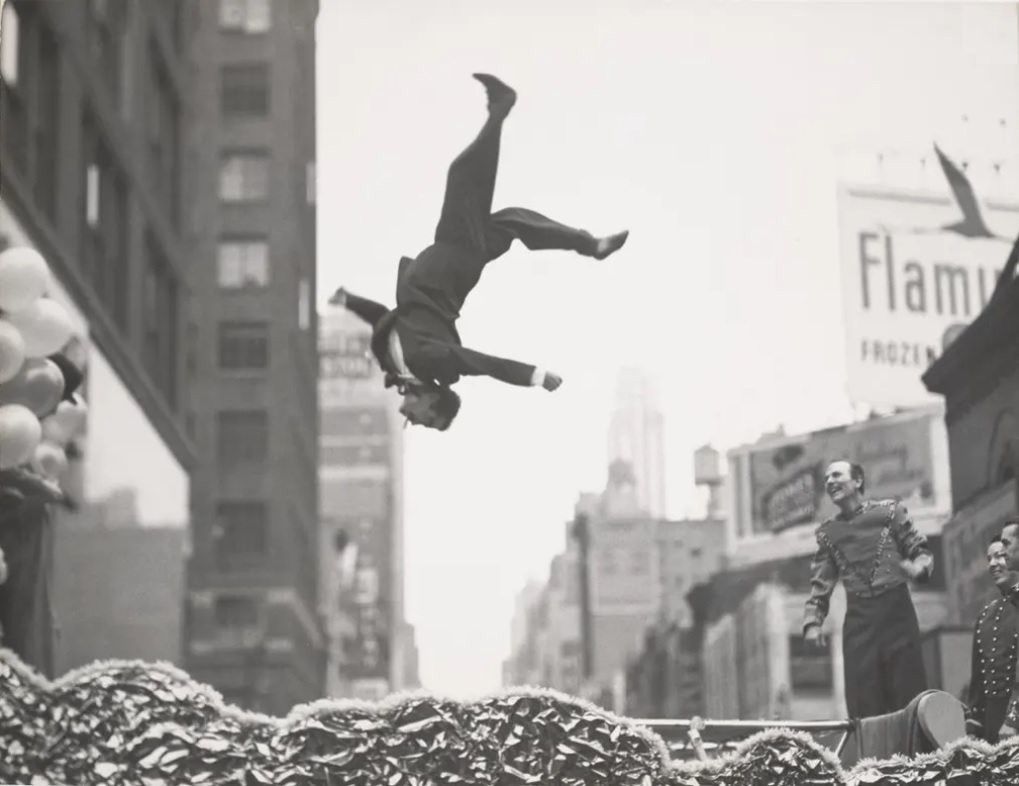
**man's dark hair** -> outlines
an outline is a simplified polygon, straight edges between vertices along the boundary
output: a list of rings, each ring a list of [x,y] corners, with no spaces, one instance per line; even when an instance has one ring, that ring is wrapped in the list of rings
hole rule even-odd
[[[862,465],[850,461],[850,476],[853,481],[860,481],[860,492],[862,495],[865,491],[866,481],[865,476],[865,472]]]
[[[989,540],[987,548],[996,543],[1001,543],[1002,539],[1001,535],[995,535]]]
[[[461,400],[458,394],[449,387],[437,386],[434,389],[439,395],[435,408],[436,414],[443,419],[444,425],[437,430],[443,431],[447,430],[457,415],[461,407]]]

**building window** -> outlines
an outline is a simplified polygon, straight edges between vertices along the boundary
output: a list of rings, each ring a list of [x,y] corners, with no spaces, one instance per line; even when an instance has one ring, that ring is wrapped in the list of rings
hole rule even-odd
[[[60,50],[55,36],[33,4],[7,2],[2,8],[3,44],[0,48],[0,138],[9,155],[4,158],[24,177],[26,185],[32,187],[36,204],[51,219],[56,213],[56,189],[60,125]]]
[[[321,432],[324,436],[337,437],[381,437],[389,434],[389,421],[386,408],[360,408],[352,407],[341,409],[332,409],[322,413]]]
[[[238,646],[249,646],[257,643],[262,636],[263,631],[261,602],[254,597],[238,595],[223,595],[216,598],[214,606],[214,616],[220,641]]]
[[[601,574],[605,576],[617,575],[618,571],[618,564],[617,549],[610,547],[603,547],[600,551],[598,562],[598,569]]]
[[[176,276],[157,239],[150,232],[146,239],[147,260],[143,273],[143,340],[144,352],[143,361],[155,386],[163,395],[170,408],[176,411],[178,403],[178,360],[180,307],[179,302],[179,287]]]
[[[217,520],[214,532],[217,560],[222,568],[233,568],[260,562],[267,552],[268,517],[266,504],[262,502],[221,502],[217,508]]]
[[[239,118],[256,117],[266,117],[269,113],[270,94],[269,67],[264,63],[227,64],[220,68],[220,105],[222,114],[227,117]]]
[[[128,327],[128,293],[129,267],[127,261],[127,186],[123,175],[115,163],[112,153],[104,141],[95,118],[89,110],[85,112],[82,131],[83,163],[81,193],[81,248],[79,263],[84,276],[101,302],[105,305],[117,326],[126,331]]]
[[[317,173],[316,162],[312,161],[307,163],[306,172],[306,203],[309,205],[316,205],[317,181]]]
[[[389,463],[389,448],[384,445],[332,445],[326,444],[321,447],[321,465],[326,466],[348,466],[383,465]]]
[[[150,49],[150,86],[147,92],[147,151],[149,175],[159,198],[172,224],[177,227],[179,219],[180,195],[180,143],[181,111],[179,102],[166,68],[154,42]]]
[[[301,278],[299,283],[298,302],[298,326],[300,330],[305,331],[311,327],[311,286],[310,281],[306,278]]]
[[[86,33],[89,51],[116,104],[120,104],[122,95],[125,70],[128,20],[127,15],[130,4],[121,0],[88,0],[87,6]]]
[[[3,47],[0,47],[0,75],[6,89],[17,88],[20,62],[20,18],[17,9],[13,3],[9,2],[3,6],[0,22],[3,36]]]
[[[245,463],[263,463],[268,456],[268,413],[262,409],[248,411],[225,411],[217,414],[217,450],[220,463],[224,465],[233,465]]]
[[[268,197],[269,157],[264,151],[228,152],[222,159],[220,173],[220,199],[225,202],[252,202],[263,201]]]
[[[232,321],[219,324],[219,339],[218,343],[219,365],[222,370],[262,370],[269,366],[269,326],[267,322],[250,322]]]
[[[7,1],[2,7],[2,26],[3,44],[0,48],[0,78],[2,82],[0,94],[0,141],[10,155],[5,158],[26,177],[30,174],[29,116],[27,104],[28,92],[24,77],[33,72],[28,61],[28,40],[31,36],[31,24],[37,17],[37,8],[17,6]],[[22,7],[26,14],[31,16],[22,17]]]
[[[271,27],[271,0],[220,0],[220,26],[222,30],[251,34],[266,33]]]
[[[40,27],[37,41],[38,51],[38,79],[35,95],[36,110],[33,127],[33,146],[35,198],[39,207],[50,217],[55,217],[56,211],[57,175],[59,154],[60,102],[60,51],[54,34],[47,27]]]
[[[219,287],[226,289],[233,289],[268,286],[269,281],[269,243],[263,239],[248,239],[238,238],[221,241],[218,247],[217,265]]]

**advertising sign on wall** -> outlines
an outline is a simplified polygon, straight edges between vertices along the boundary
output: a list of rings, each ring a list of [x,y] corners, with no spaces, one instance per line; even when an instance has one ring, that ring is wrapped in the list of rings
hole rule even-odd
[[[978,617],[982,607],[998,594],[987,573],[987,548],[992,538],[1000,533],[1006,519],[1017,514],[1017,491],[1015,482],[1011,481],[982,496],[956,513],[943,529],[943,546],[945,565],[946,583],[949,589],[949,621],[969,625]]]
[[[900,498],[912,509],[934,506],[939,501],[935,499],[935,475],[931,431],[936,415],[925,412],[908,417],[879,419],[804,435],[773,446],[754,449],[750,457],[750,479],[752,530],[755,534],[779,532],[794,526],[818,522],[835,512],[824,490],[824,470],[832,460],[844,459],[864,465],[867,476],[867,495],[876,498]]]
[[[370,351],[371,332],[367,325],[351,313],[341,309],[325,311],[319,318],[319,383],[320,405],[324,412],[337,407],[349,406],[354,399],[378,398],[380,369]]]
[[[855,402],[874,405],[910,406],[934,401],[920,377],[942,352],[947,338],[972,321],[988,302],[1019,228],[1019,206],[980,200],[964,180],[952,183],[956,192],[932,195],[843,186],[838,193],[842,279],[847,347],[849,397]]]
[[[372,518],[355,519],[339,519],[339,526],[350,534],[359,549],[353,584],[343,601],[352,622],[342,639],[341,669],[346,680],[388,680],[390,675],[391,643],[391,599],[392,574],[390,559],[392,540],[388,516]]]
[[[593,612],[597,614],[643,613],[653,609],[658,602],[660,593],[657,541],[657,524],[654,520],[622,519],[596,520],[592,520],[592,530],[590,563]]]

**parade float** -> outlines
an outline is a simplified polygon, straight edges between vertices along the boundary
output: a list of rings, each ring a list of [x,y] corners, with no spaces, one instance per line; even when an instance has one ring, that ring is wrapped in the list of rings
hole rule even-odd
[[[9,652],[0,661],[0,780],[25,784],[195,785],[368,786],[484,785],[641,786],[797,786],[811,784],[1019,784],[1019,743],[1007,742],[994,746],[968,738],[920,756],[861,761],[845,770],[836,755],[806,732],[777,727],[755,734],[707,761],[673,761],[667,743],[646,724],[617,717],[584,701],[544,690],[522,688],[470,702],[457,702],[421,694],[400,695],[381,703],[327,700],[296,708],[284,719],[248,713],[225,705],[220,695],[170,665],[135,662],[97,663],[69,673],[52,683],[41,678]]]
[[[49,680],[8,648],[0,648],[0,782],[27,784],[182,786],[270,785],[293,786],[414,786],[458,784],[596,786],[751,786],[813,784],[1019,784],[1019,743],[1010,740],[994,746],[959,734],[938,747],[914,738],[897,750],[915,755],[845,760],[846,738],[860,727],[847,721],[813,724],[740,722],[640,721],[619,717],[583,700],[546,690],[521,688],[469,702],[458,702],[420,693],[397,696],[379,704],[329,699],[294,708],[285,719],[255,714],[227,705],[219,694],[169,664],[120,661],[95,663]],[[73,442],[86,426],[86,405],[79,391],[83,368],[69,357],[75,336],[68,313],[49,294],[52,274],[37,252],[16,247],[0,254],[0,514],[0,527],[10,526],[20,505],[62,503],[61,481]],[[829,745],[818,731],[842,731],[839,743]],[[0,583],[8,571],[0,558]]]

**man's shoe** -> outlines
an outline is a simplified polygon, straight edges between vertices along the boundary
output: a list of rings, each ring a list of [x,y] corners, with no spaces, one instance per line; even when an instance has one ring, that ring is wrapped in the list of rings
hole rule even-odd
[[[629,231],[627,230],[619,233],[598,239],[596,245],[595,251],[593,255],[596,259],[602,260],[619,250],[627,242]]]
[[[508,86],[496,77],[489,74],[476,73],[472,76],[484,85],[488,98],[488,110],[490,114],[505,117],[515,104],[517,97],[517,92]]]

